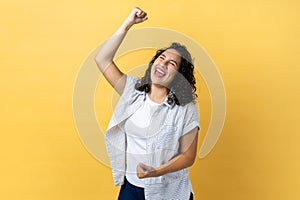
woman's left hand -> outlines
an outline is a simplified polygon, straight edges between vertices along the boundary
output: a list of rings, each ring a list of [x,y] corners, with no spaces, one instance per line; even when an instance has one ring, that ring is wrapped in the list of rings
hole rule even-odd
[[[137,174],[138,178],[142,179],[143,178],[153,177],[155,176],[155,172],[156,172],[155,168],[154,168],[150,166],[148,166],[142,163],[139,163],[137,166]]]

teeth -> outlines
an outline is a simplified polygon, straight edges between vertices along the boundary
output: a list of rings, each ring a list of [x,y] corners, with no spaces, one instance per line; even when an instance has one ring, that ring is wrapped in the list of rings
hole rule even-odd
[[[157,69],[156,70],[157,72],[162,75],[165,75],[165,72],[161,71],[163,70]]]

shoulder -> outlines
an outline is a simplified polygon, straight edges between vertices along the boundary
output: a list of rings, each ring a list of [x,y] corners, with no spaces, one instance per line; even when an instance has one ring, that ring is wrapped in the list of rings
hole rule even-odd
[[[188,104],[178,106],[180,110],[181,108],[182,112],[194,112],[198,113],[198,110],[194,102],[191,102],[187,103]]]
[[[134,77],[130,75],[126,75],[126,86],[124,87],[129,86],[127,87],[131,86],[135,86],[135,85],[137,82],[137,78]]]
[[[135,89],[135,84],[137,83],[137,79],[135,77],[128,75],[126,75],[126,81],[124,90],[122,96],[127,95],[129,93],[133,92]]]
[[[200,130],[200,126],[199,117],[198,111],[196,106],[192,101],[184,106],[184,110],[182,114],[183,118],[183,134],[185,134],[189,132],[191,130],[196,127],[198,127],[198,130]]]
[[[126,77],[126,81],[131,82],[129,83],[133,82],[131,83],[136,83],[137,82],[137,78],[127,74]]]

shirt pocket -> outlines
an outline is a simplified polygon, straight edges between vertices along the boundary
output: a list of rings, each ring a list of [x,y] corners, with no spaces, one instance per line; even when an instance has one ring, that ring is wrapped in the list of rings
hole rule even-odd
[[[176,153],[178,152],[179,144],[177,134],[177,126],[174,124],[164,124],[163,126],[157,135],[157,141],[155,146],[155,150],[159,151],[163,151],[164,153],[168,153],[168,154],[172,153]]]

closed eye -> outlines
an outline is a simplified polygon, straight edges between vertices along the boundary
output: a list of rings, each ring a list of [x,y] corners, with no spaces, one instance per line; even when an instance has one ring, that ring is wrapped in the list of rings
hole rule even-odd
[[[171,61],[170,64],[174,66],[178,66],[177,65],[175,62]]]
[[[162,60],[166,59],[165,58],[165,57],[166,56],[162,55],[158,57]]]

